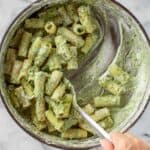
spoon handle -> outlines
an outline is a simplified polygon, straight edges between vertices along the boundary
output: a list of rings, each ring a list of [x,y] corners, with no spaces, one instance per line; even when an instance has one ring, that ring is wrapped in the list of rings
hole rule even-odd
[[[95,130],[96,134],[100,137],[102,137],[103,134],[103,137],[110,141],[112,144],[112,140],[110,136],[107,131],[106,131],[99,125],[86,113],[78,106],[76,108],[77,110],[80,114],[87,122],[87,124],[88,122],[90,126]]]

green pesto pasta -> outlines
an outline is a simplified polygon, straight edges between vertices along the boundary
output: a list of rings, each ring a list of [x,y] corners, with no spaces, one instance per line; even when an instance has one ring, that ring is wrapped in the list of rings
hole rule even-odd
[[[11,41],[10,46],[11,48],[15,48],[18,49],[20,41],[24,31],[21,27],[20,29],[17,30],[14,37]]]
[[[44,28],[45,23],[44,20],[36,18],[33,18],[25,20],[25,22],[24,27],[27,28],[36,29],[40,29]]]
[[[58,136],[63,139],[80,139],[87,138],[95,134],[85,122],[73,105],[73,100],[75,97],[70,81],[65,78],[69,77],[77,71],[81,64],[80,60],[91,50],[98,39],[97,28],[97,23],[95,17],[93,15],[90,7],[86,5],[82,6],[78,4],[69,2],[69,3],[58,6],[48,6],[40,10],[23,21],[16,33],[10,41],[5,59],[5,65],[4,70],[6,81],[7,81],[8,91],[12,105],[17,111],[19,115],[33,127],[35,131],[41,134],[41,132],[54,136]],[[123,70],[115,69],[109,70],[109,75],[112,77],[110,81],[116,84],[109,85],[103,81],[99,81],[102,86],[105,90],[104,94],[110,92],[108,94],[95,97],[94,102],[82,106],[83,110],[87,113],[105,129],[113,127],[113,120],[111,117],[111,112],[108,108],[115,106],[119,106],[120,99],[119,98],[123,92],[118,92],[119,88],[124,86],[121,80],[126,78]],[[110,93],[114,94],[112,99],[109,97]],[[117,74],[119,78],[115,78],[115,73]],[[118,70],[123,74],[116,73]],[[112,88],[117,85],[118,87]],[[99,99],[103,99],[100,102]]]
[[[57,53],[62,56],[63,59],[66,60],[66,61],[71,59],[71,53],[69,47],[67,43],[67,41],[63,36],[59,35],[60,36],[56,36],[55,41],[56,46],[57,50]]]
[[[41,67],[50,54],[52,50],[52,48],[51,50],[52,46],[51,43],[43,42],[41,45],[41,46],[37,55],[35,58],[34,63],[35,66],[40,67]]]
[[[45,121],[38,121],[36,113],[35,105],[33,108],[32,106],[31,113],[31,118],[33,123],[39,131],[43,130],[47,128],[47,125]]]
[[[70,18],[76,23],[79,21],[79,16],[78,18],[77,10],[75,9],[77,9],[75,4],[67,4],[66,9]]]
[[[19,60],[15,60],[12,70],[10,79],[10,83],[15,84],[19,84],[20,83],[18,78],[19,72],[20,74],[20,70],[21,68],[23,63],[21,63],[23,62]]]
[[[99,96],[94,98],[94,103],[95,107],[99,108],[102,107],[119,107],[121,105],[120,96],[107,95],[105,96]]]
[[[59,14],[58,10],[57,12],[57,7],[53,7],[49,8],[43,12],[43,11],[39,13],[38,12],[38,17],[42,19],[43,20],[48,21],[53,18],[56,18]]]
[[[64,27],[60,27],[62,28],[58,28],[58,34],[64,36],[66,39],[68,41],[74,45],[78,48],[81,48],[84,44],[85,42],[81,36],[75,34],[75,33],[68,29]]]
[[[122,84],[126,84],[129,80],[129,78],[130,78],[128,73],[123,71],[122,68],[121,68],[118,66],[114,64],[115,65],[111,65],[109,69],[109,72],[111,76],[113,76],[114,79],[118,81]]]
[[[46,23],[44,29],[45,27],[45,30],[47,33],[51,35],[56,33],[57,29],[57,27],[54,22],[50,21]]]
[[[22,79],[21,82],[21,84],[25,92],[28,96],[32,98],[33,96],[34,98],[34,91],[33,87],[26,79]]]
[[[109,116],[110,117],[108,117],[103,120],[97,123],[99,124],[99,125],[105,129],[111,128],[112,127],[114,123],[113,119]]]
[[[100,109],[96,111],[95,112],[93,115],[90,116],[94,119],[92,120],[95,120],[97,122],[104,119],[105,118],[109,116],[110,116],[110,112],[108,108],[104,108]]]
[[[66,86],[64,83],[60,83],[60,85],[56,88],[51,97],[53,99],[58,100],[65,94]]]
[[[41,71],[40,72],[36,72],[35,74],[34,85],[34,94],[36,98],[39,97],[43,98],[44,97],[44,93],[45,83],[47,78],[47,74]]]
[[[36,66],[31,66],[28,70],[27,80],[30,82],[34,82],[35,76],[35,75],[39,70],[40,69]]]
[[[22,108],[25,109],[31,106],[31,101],[27,95],[25,93],[23,87],[19,86],[21,87],[16,88],[15,90],[15,94],[17,98],[18,99],[20,104],[21,104]]]
[[[34,89],[34,93],[36,100],[36,105],[35,103],[36,109],[36,113],[38,121],[45,121],[46,117],[45,119],[45,113],[46,109],[45,106],[44,91],[45,83],[47,78],[47,74],[43,72],[37,72],[36,74],[35,72],[34,86],[35,84]]]
[[[58,10],[58,11],[62,17],[64,21],[64,23],[63,21],[64,26],[68,26],[68,25],[72,24],[72,21],[66,11],[65,7],[61,6],[63,7],[59,7]]]
[[[19,45],[19,49],[18,56],[21,57],[27,57],[29,45],[30,45],[32,37],[32,34],[28,32],[26,32],[24,31],[22,36],[21,41]]]
[[[56,130],[61,131],[63,127],[64,123],[64,121],[60,119],[57,119],[52,110],[50,108],[49,110],[45,112],[46,117],[49,122],[54,126]]]
[[[87,138],[88,134],[89,133],[85,130],[78,128],[76,129],[68,129],[67,131],[63,132],[62,131],[61,137],[67,139],[78,139]]]
[[[33,43],[37,37],[43,37],[44,33],[44,31],[43,30],[39,30],[37,31],[33,34],[31,42]]]
[[[115,81],[111,79],[106,77],[107,78],[101,79],[99,80],[99,84],[105,89],[111,93],[115,95],[119,95],[123,93],[124,93],[125,90],[123,86],[119,84]]]
[[[86,104],[88,105],[85,105],[83,109],[86,113],[90,115],[94,113],[95,109],[94,108],[91,104]]]
[[[85,40],[85,45],[81,48],[81,52],[85,54],[86,54],[91,50],[94,45],[94,42],[95,44],[98,38],[97,34],[95,33],[87,35],[86,39]]]
[[[29,50],[28,57],[29,59],[33,61],[36,56],[38,52],[40,47],[41,47],[41,37],[37,37],[33,43],[32,44]]]
[[[53,71],[49,78],[48,79],[48,80],[45,87],[45,93],[50,96],[51,96],[51,95],[60,82],[63,76],[63,73],[61,71],[55,70],[57,71]]]
[[[88,6],[80,6],[78,9],[79,18],[81,23],[85,29],[87,33],[92,33],[96,30],[97,26],[96,27],[96,22],[93,18],[91,10],[92,9]]]
[[[73,32],[78,35],[82,35],[85,34],[85,29],[82,25],[78,23],[79,24],[76,23],[72,25],[74,26],[71,28],[73,28]]]
[[[10,87],[9,86],[9,91],[8,91],[10,96],[11,102],[12,102],[14,107],[17,109],[21,108],[21,104],[16,95],[15,96],[15,92],[14,88]]]
[[[70,113],[72,103],[73,99],[73,96],[71,94],[67,94],[61,99],[63,100],[57,101],[50,101],[50,105],[53,110],[54,114],[55,112],[56,117],[61,119],[68,118]]]
[[[77,47],[73,46],[70,47],[70,52],[72,56],[71,55],[71,59],[68,61],[67,66],[68,71],[69,70],[78,69],[78,57],[77,59],[78,56],[77,51]]]
[[[37,120],[40,121],[46,121],[45,114],[46,108],[45,101],[44,97],[36,97],[35,110],[36,108],[35,112],[36,111]]]
[[[50,55],[46,64],[43,68],[43,70],[50,71],[52,71],[57,70],[62,68],[62,63],[59,55],[55,54],[54,53],[51,57]]]
[[[7,53],[6,56],[5,62],[4,69],[5,74],[11,76],[11,72],[13,67],[13,65],[16,59],[16,50],[11,48],[9,48]]]
[[[29,59],[25,59],[23,63],[22,67],[19,74],[18,78],[19,82],[22,78],[26,78],[28,75],[28,70],[31,66],[32,65],[32,61]]]

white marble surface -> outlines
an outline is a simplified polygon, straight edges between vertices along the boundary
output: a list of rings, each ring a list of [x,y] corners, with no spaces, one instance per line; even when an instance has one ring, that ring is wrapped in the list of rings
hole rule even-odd
[[[11,118],[4,107],[0,99],[0,150],[56,150],[53,148],[51,148],[43,144],[32,138],[19,128],[16,124]],[[1,40],[3,35],[9,24],[20,11],[32,2],[35,0],[0,0],[0,42]],[[123,4],[132,11],[135,16],[139,19],[148,33],[149,37],[150,35],[150,0],[118,0],[119,2]],[[136,124],[130,131],[131,132],[145,140],[150,140],[150,104],[140,119]]]

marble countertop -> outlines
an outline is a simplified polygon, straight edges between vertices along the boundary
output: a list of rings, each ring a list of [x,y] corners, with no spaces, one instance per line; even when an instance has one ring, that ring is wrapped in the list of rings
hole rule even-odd
[[[9,115],[4,107],[0,99],[0,150],[57,150],[54,148],[52,148],[45,145],[39,142],[31,137],[27,134],[20,128],[18,126],[12,119]],[[10,23],[20,11],[30,4],[32,2],[36,0],[0,0],[0,42],[7,28]],[[142,23],[148,34],[150,37],[150,15],[149,17],[150,11],[150,1],[148,0],[117,0],[129,9],[140,21]],[[149,105],[144,113],[138,122],[137,122],[135,126],[131,128],[129,132],[131,132],[145,140],[150,141],[150,115],[149,117],[150,111],[150,105]]]

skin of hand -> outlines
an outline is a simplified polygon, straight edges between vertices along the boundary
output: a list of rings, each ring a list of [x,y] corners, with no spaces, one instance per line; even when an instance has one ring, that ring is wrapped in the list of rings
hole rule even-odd
[[[150,144],[148,143],[146,143],[140,139],[137,139],[139,138],[133,136],[133,135],[127,133],[125,134],[117,133],[113,133],[112,132],[111,137],[113,144],[111,143],[107,140],[104,140],[106,139],[100,141],[102,146],[104,149],[105,150],[150,150]]]

